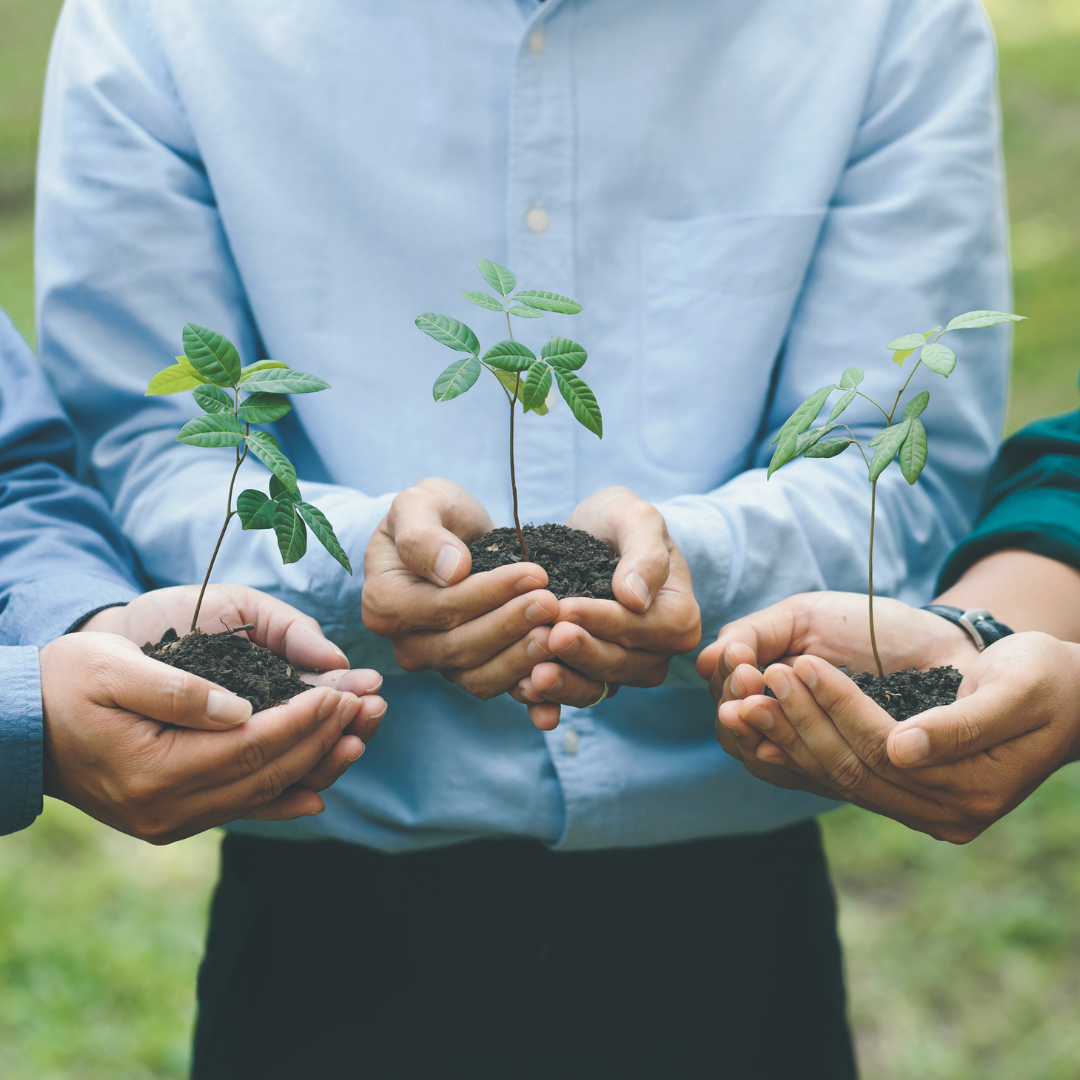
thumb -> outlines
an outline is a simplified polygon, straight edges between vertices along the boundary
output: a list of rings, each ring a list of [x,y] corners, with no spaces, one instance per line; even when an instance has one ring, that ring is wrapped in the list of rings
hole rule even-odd
[[[96,651],[108,654],[98,658],[104,661],[101,688],[109,700],[101,702],[159,722],[189,728],[218,731],[232,729],[251,717],[252,707],[247,700],[190,673],[145,656],[133,643],[110,635],[90,634],[86,636],[113,640],[101,644]]]
[[[471,553],[461,537],[476,539],[492,528],[493,523],[481,504],[464,489],[448,480],[434,477],[400,493],[394,500],[386,521],[386,528],[396,547],[398,558],[408,569],[440,586],[452,585],[468,576],[471,568]]]

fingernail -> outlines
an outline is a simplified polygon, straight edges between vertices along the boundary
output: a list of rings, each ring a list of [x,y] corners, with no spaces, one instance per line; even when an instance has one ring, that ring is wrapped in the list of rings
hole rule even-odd
[[[731,647],[729,646],[725,651],[723,657],[723,661],[727,670],[731,672],[738,667],[739,663],[735,656]]]
[[[762,710],[751,722],[753,726],[759,730],[770,732],[774,725],[774,719],[768,710]]]
[[[650,592],[643,578],[635,571],[631,571],[626,578],[626,585],[642,603],[643,608],[647,609],[651,602],[651,597]]]
[[[318,710],[317,716],[320,721],[329,717],[338,706],[342,697],[342,693],[338,691],[330,691],[326,695]]]
[[[369,722],[374,721],[381,720],[386,714],[388,707],[384,705],[383,709],[378,713],[368,718]]]
[[[433,573],[444,585],[448,582],[460,564],[462,557],[461,551],[453,545],[446,544],[441,549],[436,559]]]
[[[515,586],[515,590],[520,594],[544,588],[544,584],[538,579],[532,576],[526,576],[518,581]]]
[[[784,672],[777,670],[769,674],[768,683],[770,688],[779,700],[785,699],[789,694],[791,690],[791,686],[790,681]]]
[[[575,656],[580,650],[582,642],[581,642],[580,638],[574,637],[561,651],[562,656]]]
[[[347,668],[349,667],[349,661],[347,656],[344,651],[335,645],[333,647],[340,659],[342,667]]]
[[[206,715],[209,720],[220,724],[237,725],[246,721],[252,715],[252,706],[250,702],[234,694],[219,689],[211,689],[208,693],[206,707]]]
[[[818,682],[818,675],[814,664],[810,662],[800,665],[800,677],[806,686],[811,689],[815,688]]]
[[[553,654],[537,641],[530,641],[526,647],[529,657],[534,660],[540,661],[548,658]]]
[[[323,807],[310,811],[302,816],[316,816],[322,813],[325,808],[325,804]]]
[[[526,610],[525,615],[532,623],[545,623],[550,622],[553,616],[549,613],[543,605],[534,601]]]
[[[741,679],[736,670],[730,677],[730,688],[733,694],[737,696],[745,696],[745,687]]]
[[[362,742],[358,752],[355,752],[355,755],[349,755],[345,758],[350,764],[356,762],[364,754],[366,747]]]
[[[544,700],[537,695],[530,687],[527,687],[523,684],[519,684],[518,689],[522,696],[531,701],[536,703],[540,703]]]
[[[893,743],[895,755],[899,762],[905,765],[914,765],[926,759],[930,753],[930,741],[927,732],[918,726],[898,732]]]

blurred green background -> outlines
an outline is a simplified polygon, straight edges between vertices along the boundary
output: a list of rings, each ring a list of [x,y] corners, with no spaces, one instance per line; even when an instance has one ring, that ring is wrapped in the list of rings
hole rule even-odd
[[[840,897],[851,1004],[864,1080],[1074,1080],[1080,1076],[1080,1026],[1074,1017],[1080,981],[1080,777],[1073,767],[1060,772],[1015,813],[966,848],[952,848],[850,807],[827,816],[823,825]],[[0,1076],[7,1080],[137,1080],[185,1076],[193,1008],[193,988],[219,840],[214,833],[159,850],[121,836],[61,804],[49,801],[43,819],[26,832],[0,840]],[[1032,319],[1017,331],[1008,428],[1077,406],[1080,328],[1080,0],[986,0],[1000,40],[1017,310]],[[45,60],[60,0],[0,0],[0,302],[32,341],[32,192],[36,135]]]

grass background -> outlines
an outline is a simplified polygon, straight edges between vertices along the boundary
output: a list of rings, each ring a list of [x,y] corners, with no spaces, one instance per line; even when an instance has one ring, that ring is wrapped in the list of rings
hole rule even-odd
[[[1074,1015],[1080,986],[1080,776],[1074,766],[1059,773],[1019,809],[967,848],[952,848],[850,807],[827,816],[823,824],[839,894],[853,1018],[864,1080],[1073,1080],[1080,1075],[1080,1027]],[[7,1080],[160,1080],[185,1076],[193,1008],[193,985],[216,864],[216,833],[157,850],[112,832],[66,806],[49,801],[44,816],[31,830],[0,840],[0,1075]],[[1008,428],[1077,406],[1080,328],[1080,0],[986,0],[1000,41],[1017,310],[1032,318],[1017,331]],[[0,0],[0,302],[32,341],[32,183],[40,96],[48,45],[60,0]]]

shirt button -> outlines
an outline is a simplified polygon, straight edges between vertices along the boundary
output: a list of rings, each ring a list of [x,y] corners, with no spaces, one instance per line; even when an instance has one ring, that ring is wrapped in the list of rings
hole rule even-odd
[[[580,746],[580,738],[577,732],[571,728],[567,728],[564,734],[564,746],[567,753],[573,755],[578,753]]]
[[[528,44],[530,51],[535,55],[541,54],[546,45],[545,36],[542,29],[537,28],[529,35]]]
[[[525,222],[528,228],[535,233],[541,233],[546,230],[549,224],[549,216],[547,211],[542,207],[538,205],[530,209],[525,216]]]

